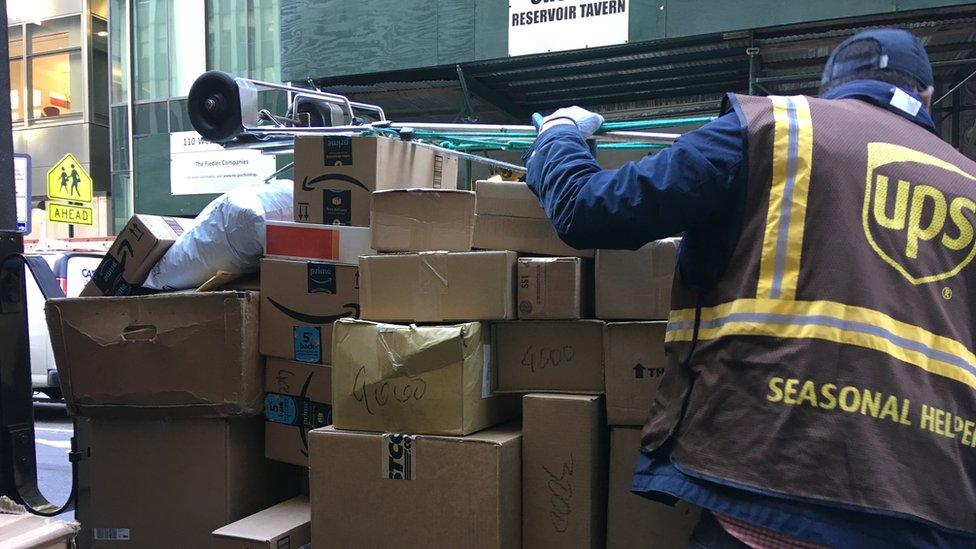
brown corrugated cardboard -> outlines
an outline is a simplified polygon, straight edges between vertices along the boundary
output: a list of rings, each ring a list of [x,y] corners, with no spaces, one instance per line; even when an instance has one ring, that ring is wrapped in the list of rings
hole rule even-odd
[[[332,323],[337,319],[347,317],[356,318],[359,314],[359,284],[358,267],[326,263],[265,258],[261,260],[261,309],[260,350],[263,355],[310,363],[327,364],[331,362]]]
[[[108,295],[119,296],[132,294],[146,279],[151,269],[181,234],[196,223],[193,219],[138,214],[132,217],[122,230],[85,287],[80,295],[85,297]]]
[[[403,141],[378,137],[320,136],[300,136],[295,139],[294,160],[295,187],[294,208],[295,222],[353,225],[366,227],[370,225],[370,195],[371,191],[401,188],[437,188],[452,189],[457,187],[458,161],[456,156],[444,154]]]
[[[85,529],[93,529],[94,548],[138,547],[142,548],[209,547],[213,530],[298,494],[298,468],[263,458],[263,422],[261,418],[235,419],[141,420],[94,418],[91,423],[91,473],[91,508]]]
[[[680,238],[670,238],[649,243],[637,251],[599,250],[596,257],[595,280],[596,317],[607,320],[666,320],[670,310],[670,295]]]
[[[523,547],[527,549],[538,548],[605,548],[609,433],[606,425],[602,396],[531,394],[523,397],[523,440],[522,465]]]
[[[567,319],[572,320],[590,317],[592,313],[592,266],[588,261],[574,257],[540,258],[524,257],[518,259],[518,283],[517,298],[519,319]]]
[[[543,392],[602,393],[604,389],[604,322],[595,320],[573,321],[532,321],[498,322],[492,324],[492,344],[495,360],[493,365],[494,391],[498,393],[539,391]]]
[[[414,436],[340,431],[327,427],[310,431],[312,535],[316,547],[443,547],[474,549],[519,547],[521,540],[521,436],[517,428],[502,426],[462,438],[419,435]]]
[[[606,375],[607,417],[609,425],[624,425],[643,426],[647,419],[649,409],[665,371],[664,339],[667,322],[628,322],[607,324]]]
[[[547,216],[538,199],[525,183],[500,181],[476,181],[475,186],[475,191],[477,195],[477,203],[476,214],[481,215],[487,215],[547,219]]]
[[[331,366],[304,363],[268,357],[265,369],[265,454],[267,458],[303,466],[308,464],[307,430],[331,424],[332,418],[331,402],[332,398]]]
[[[263,510],[220,528],[214,531],[212,547],[216,549],[298,549],[307,544],[311,544],[310,504],[307,496],[299,496]]]
[[[673,507],[660,503],[654,502],[630,492],[631,481],[640,446],[641,428],[613,427],[611,433],[609,487],[607,527],[607,549],[626,549],[649,546],[682,548],[687,546],[691,534],[699,519],[699,508],[680,501]]]
[[[335,323],[333,378],[333,422],[339,429],[455,435],[468,434],[505,421],[518,414],[518,398],[490,396],[490,354],[487,325],[480,323],[439,326],[393,325],[343,319]]]
[[[391,254],[362,257],[360,263],[362,279],[361,301],[363,318],[376,321],[411,322],[446,322],[474,320],[515,319],[515,266],[517,255],[512,252],[497,252],[432,252],[417,254]]]
[[[371,219],[372,247],[379,251],[390,252],[471,251],[474,226],[475,195],[472,191],[424,189],[403,189],[399,190],[376,191],[372,194]]]
[[[270,257],[330,262],[351,265],[358,265],[359,256],[376,253],[370,246],[370,228],[358,227],[275,221],[267,221],[266,226],[266,236],[264,255]]]
[[[104,415],[188,417],[253,416],[261,413],[263,393],[263,362],[258,353],[258,296],[257,292],[230,291],[199,293],[177,293],[142,296],[61,299],[49,300],[45,307],[52,345],[67,406],[71,413],[86,416]]]
[[[0,514],[0,547],[11,549],[70,549],[75,547],[73,542],[80,527],[78,523],[73,521],[67,522],[52,518],[47,518],[30,514],[25,510],[20,510],[15,514],[6,509]]]
[[[567,245],[560,239],[550,223],[538,200],[526,184],[514,182],[478,181],[475,185],[477,200],[473,247],[481,249],[509,250],[527,253],[560,256],[593,257],[594,250],[577,250]]]
[[[511,250],[526,253],[559,256],[594,257],[594,250],[577,250],[564,243],[559,237],[547,219],[476,214],[473,247],[478,249],[499,250]]]

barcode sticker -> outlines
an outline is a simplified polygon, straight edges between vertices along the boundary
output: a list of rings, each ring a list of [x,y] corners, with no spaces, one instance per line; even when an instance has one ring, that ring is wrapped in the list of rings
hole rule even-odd
[[[102,541],[130,541],[130,530],[127,528],[94,528],[94,539]]]

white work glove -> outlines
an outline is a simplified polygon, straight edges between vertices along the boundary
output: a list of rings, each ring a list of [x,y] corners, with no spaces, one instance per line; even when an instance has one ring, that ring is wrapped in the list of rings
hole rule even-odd
[[[544,118],[539,128],[540,135],[547,129],[556,125],[574,123],[579,129],[584,138],[589,138],[604,124],[604,117],[599,114],[589,111],[577,106],[561,108],[550,115]]]

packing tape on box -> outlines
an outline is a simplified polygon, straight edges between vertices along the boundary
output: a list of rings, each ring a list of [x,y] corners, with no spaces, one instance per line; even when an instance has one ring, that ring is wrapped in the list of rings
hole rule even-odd
[[[389,227],[385,225],[374,225],[372,230],[380,234],[382,240],[389,244],[390,249],[398,250],[411,250],[427,248],[432,240],[436,224],[410,216],[391,214],[384,214],[387,219],[394,221]],[[406,226],[410,226],[409,230],[402,230]]]
[[[367,372],[369,379],[379,381],[394,377],[415,376],[456,363],[463,347],[464,330],[462,325],[434,326],[419,328],[414,325],[407,326],[388,324],[380,324],[377,330],[377,341],[378,365],[388,365],[387,371]]]
[[[414,297],[414,311],[429,311],[432,318],[441,319],[441,314],[442,296],[449,292],[450,282],[443,273],[445,272],[444,263],[447,259],[447,254],[442,252],[422,252],[420,256],[417,276],[419,292]]]

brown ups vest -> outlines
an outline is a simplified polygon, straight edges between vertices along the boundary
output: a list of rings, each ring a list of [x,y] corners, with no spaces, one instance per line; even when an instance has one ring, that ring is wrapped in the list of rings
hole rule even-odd
[[[749,177],[743,230],[726,273],[714,288],[698,297],[676,279],[666,339],[670,364],[644,433],[645,451],[655,451],[667,443],[673,459],[692,474],[795,498],[913,518],[956,531],[976,533],[976,357],[973,352],[976,322],[976,266],[970,264],[976,254],[976,164],[931,133],[899,115],[858,100],[739,96],[737,111],[748,126]],[[698,303],[701,307],[697,343],[686,368],[683,364],[690,349]]]

